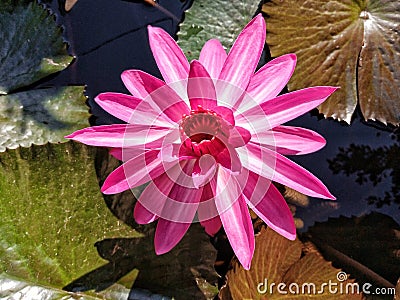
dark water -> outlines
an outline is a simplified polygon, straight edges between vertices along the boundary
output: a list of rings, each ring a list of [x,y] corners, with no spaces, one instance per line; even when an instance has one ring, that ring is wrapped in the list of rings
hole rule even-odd
[[[332,120],[321,119],[314,113],[310,113],[290,122],[289,124],[313,129],[323,135],[327,141],[326,147],[319,152],[290,158],[303,166],[319,177],[336,197],[337,201],[329,201],[318,199],[311,199],[309,207],[297,209],[296,216],[302,219],[305,225],[304,230],[318,221],[326,221],[328,217],[349,216],[359,216],[375,211],[391,216],[396,222],[400,223],[400,134],[392,127],[375,122],[366,122],[362,120],[361,114],[357,111],[350,125]],[[96,119],[91,120],[93,124],[107,124],[119,121],[103,111],[92,101],[99,92],[116,91],[128,93],[120,79],[121,72],[127,69],[140,69],[159,77],[161,77],[150,51],[148,43],[146,26],[149,24],[163,28],[172,35],[176,34],[183,12],[190,6],[190,2],[175,0],[160,0],[158,4],[166,9],[169,13],[148,5],[144,5],[142,1],[79,0],[69,13],[59,12],[57,21],[65,27],[64,35],[70,44],[69,52],[77,57],[73,64],[52,81],[56,84],[87,84],[86,94],[89,98],[89,104]],[[54,11],[59,11],[59,0],[48,3]]]

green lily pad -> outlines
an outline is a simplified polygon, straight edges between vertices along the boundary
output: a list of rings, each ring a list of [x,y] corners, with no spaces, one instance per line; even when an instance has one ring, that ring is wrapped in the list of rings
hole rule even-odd
[[[6,8],[10,5],[6,2],[3,10],[0,3],[0,37],[1,43],[0,50],[0,94],[6,94],[17,88],[27,86],[48,75],[65,68],[72,61],[72,57],[67,54],[66,45],[62,39],[61,30],[54,21],[54,17],[52,16],[38,4],[34,2],[27,5],[20,5],[16,7],[9,13]]]
[[[327,117],[332,117],[349,122],[358,103],[365,119],[379,120],[384,123],[400,124],[400,114],[400,2],[396,0],[367,0],[353,1],[349,0],[329,1],[317,0],[319,1],[271,0],[263,5],[263,10],[267,15],[267,42],[270,48],[272,56],[278,56],[286,53],[295,52],[298,57],[298,65],[288,86],[290,90],[294,90],[315,85],[328,85],[342,87],[318,108]]]
[[[66,45],[63,41],[60,28],[56,24],[53,17],[40,5],[35,2],[28,3],[24,0],[18,1],[5,1],[0,4],[0,59],[0,133],[2,137],[0,143],[0,152],[4,152],[7,148],[14,149],[20,146],[28,147],[34,144],[42,145],[48,142],[65,142],[64,136],[74,131],[87,126],[89,117],[88,108],[85,104],[84,87],[63,87],[33,88],[41,79],[65,68],[73,58],[67,54]]]
[[[86,99],[83,93],[84,87],[66,87],[39,89],[5,95],[0,95],[0,133],[2,137],[0,140],[0,152],[5,151],[7,148],[14,149],[20,146],[28,147],[33,144],[40,145],[49,142],[55,143],[60,142],[65,142],[64,136],[74,131],[87,126],[89,117],[88,108],[85,104]]]
[[[52,288],[62,288],[76,278],[104,264],[104,260],[100,258],[94,246],[96,242],[109,238],[134,237],[139,235],[112,215],[106,206],[99,191],[95,170],[93,166],[96,149],[72,142],[60,144],[50,144],[28,148],[19,148],[0,153],[0,272],[19,279]]]
[[[251,19],[254,15],[260,2],[248,0],[244,1],[234,0],[229,2],[218,0],[204,0],[202,1],[194,1],[193,5],[185,14],[185,20],[181,25],[178,34],[178,43],[189,60],[198,58],[201,49],[205,42],[210,39],[215,38],[219,39],[224,47],[230,48],[238,35],[243,28]]]
[[[322,299],[338,299],[349,300],[362,299],[362,294],[348,294],[330,293],[327,286],[324,289],[322,284],[330,282],[337,284],[342,283],[345,287],[347,283],[351,284],[355,281],[348,278],[346,274],[342,273],[346,278],[343,280],[338,279],[338,273],[342,271],[333,267],[331,263],[325,260],[314,247],[306,245],[298,240],[290,241],[272,230],[268,228],[263,227],[260,232],[256,235],[256,246],[250,270],[245,270],[236,259],[233,263],[233,268],[226,274],[226,284],[220,291],[220,299],[252,299],[256,300],[261,299],[307,299],[311,298]]]
[[[5,274],[0,274],[0,297],[3,299],[14,299],[15,295],[18,295],[18,299],[52,300],[73,300],[77,299],[84,300],[98,300],[102,299],[125,300],[129,297],[129,289],[127,289],[118,285],[113,286],[113,288],[96,295],[77,294],[68,292],[53,288],[37,285],[33,283],[19,280]]]

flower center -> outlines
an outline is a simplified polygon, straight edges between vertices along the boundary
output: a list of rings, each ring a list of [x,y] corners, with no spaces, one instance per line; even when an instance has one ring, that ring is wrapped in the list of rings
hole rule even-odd
[[[219,116],[214,112],[208,109],[204,109],[199,105],[197,110],[192,110],[190,115],[184,115],[180,126],[182,133],[183,133],[195,143],[200,144],[202,141],[211,140],[217,135],[220,130],[221,126],[221,121]]]
[[[180,127],[182,144],[181,155],[200,156],[207,154],[214,156],[218,156],[226,147],[220,138],[225,135],[224,130],[224,121],[220,115],[211,110],[202,108],[201,106],[198,106],[197,110],[192,110],[189,115],[183,115]]]

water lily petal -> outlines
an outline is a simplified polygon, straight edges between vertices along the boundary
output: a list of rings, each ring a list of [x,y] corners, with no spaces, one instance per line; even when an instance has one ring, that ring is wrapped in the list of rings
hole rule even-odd
[[[235,148],[243,146],[249,142],[251,138],[251,134],[248,130],[244,128],[239,126],[236,126],[231,129],[230,130],[228,142],[231,146]]]
[[[119,93],[103,93],[96,96],[95,100],[102,108],[114,116],[128,123],[134,124],[145,125],[153,125],[166,127],[170,127],[173,123],[161,113],[159,113],[155,110],[146,102],[141,99],[132,96]]]
[[[225,168],[230,170],[233,173],[237,174],[241,172],[242,168],[242,164],[236,149],[229,145],[226,145],[225,149],[221,151],[218,155],[215,156],[216,161]]]
[[[134,218],[137,224],[148,224],[158,219],[158,215],[149,210],[145,207],[138,201],[139,202],[136,202],[134,210]]]
[[[236,149],[244,167],[257,174],[287,186],[309,196],[327,199],[335,199],[335,198],[321,181],[311,173],[305,169],[278,153],[270,149],[250,143],[244,147]],[[266,164],[265,162],[269,160]]]
[[[139,70],[131,69],[133,70],[126,70],[121,74],[121,78],[124,84],[131,94],[135,97],[143,99],[147,98],[151,93],[165,85],[165,82],[143,71]]]
[[[214,236],[220,229],[222,225],[216,206],[213,192],[209,183],[203,187],[203,191],[202,195],[197,212],[200,223],[205,229],[206,233],[210,235],[210,236]]]
[[[199,105],[206,109],[213,109],[217,104],[215,87],[213,81],[203,65],[199,61],[193,60],[190,65],[189,80],[188,79],[187,91],[190,103],[191,109],[196,110]]]
[[[194,187],[197,188],[203,186],[209,182],[211,178],[215,175],[216,169],[216,161],[215,159],[212,155],[206,154],[204,155],[203,155],[198,159],[196,161],[192,176]]]
[[[145,102],[148,102],[156,113],[163,113],[173,121],[176,122],[180,120],[183,114],[189,113],[189,109],[188,105],[176,92],[172,87],[167,85],[161,80],[151,75],[141,71],[135,70],[127,70],[122,73],[121,77],[125,85],[134,96],[143,98]],[[141,110],[145,111],[145,107]]]
[[[177,92],[180,97],[186,101],[188,100],[186,91],[188,74],[190,68],[186,57],[181,49],[170,35],[162,29],[157,27],[148,26],[150,47],[158,67],[164,79],[167,84],[172,84],[171,87]]]
[[[235,89],[230,89],[226,87],[222,89],[218,88],[219,85],[217,81],[217,85],[218,98],[224,99],[224,101],[228,101],[230,107],[237,107],[236,103],[241,95],[236,91],[240,90],[244,91],[247,87],[259,61],[265,42],[265,35],[266,33],[265,22],[261,14],[258,14],[241,32],[234,43],[230,51],[219,76],[220,81],[224,81],[229,82]]]
[[[174,181],[170,179],[168,175],[164,173],[149,183],[141,194],[135,206],[134,215],[135,220],[139,224],[147,224],[152,222],[162,215],[162,212],[167,199],[170,192],[175,183]],[[170,169],[176,169],[180,166],[178,164]],[[154,201],[155,198],[158,201]]]
[[[156,252],[158,254],[162,254],[171,250],[181,239],[189,227],[195,216],[202,193],[202,188],[198,189],[194,188],[187,188],[191,184],[191,177],[185,173],[191,174],[194,164],[194,160],[192,160],[183,165],[181,174],[177,179],[170,192],[162,212],[162,218],[159,219],[154,240]]]
[[[113,171],[107,178],[103,184],[101,191],[105,194],[115,194],[141,185],[159,176],[178,163],[178,158],[171,158],[169,162],[161,158],[160,150],[152,150],[143,153],[141,155],[131,159],[126,162]]]
[[[259,69],[254,75],[251,79],[248,87],[247,91],[256,103],[260,104],[277,96],[282,90],[286,85],[292,75],[296,65],[296,54],[287,54],[272,60]]]
[[[105,111],[125,122],[129,122],[134,110],[139,104],[143,102],[143,100],[139,98],[124,94],[118,93],[106,92],[108,93],[102,93],[98,95],[95,99],[96,103],[100,105]]]
[[[267,147],[284,155],[299,155],[311,153],[319,150],[326,145],[326,140],[319,134],[311,130],[299,127],[286,126],[277,126],[272,130],[265,131],[252,136],[251,142]]]
[[[318,86],[304,89],[285,94],[269,100],[242,113],[235,118],[238,125],[245,127],[253,133],[260,133],[275,127],[295,118],[311,110],[326,100],[338,87],[322,86]],[[251,123],[251,127],[249,127],[248,123]]]
[[[165,254],[175,247],[183,237],[187,231],[191,224],[192,223],[185,223],[175,222],[163,219],[159,219],[156,229],[154,240],[155,251],[157,255]]]
[[[246,180],[243,189],[244,194],[246,197],[249,206],[267,225],[280,234],[291,240],[296,239],[296,229],[291,211],[282,195],[272,183],[269,179],[264,178],[253,172],[249,171],[250,172],[243,172]]]
[[[110,154],[117,159],[121,161],[126,161],[139,155],[143,153],[144,151],[144,147],[126,147],[122,148],[112,148],[109,150],[109,154]]]
[[[213,236],[219,231],[222,225],[221,218],[218,216],[215,217],[207,220],[200,221],[201,226],[203,226],[205,230],[208,235]]]
[[[179,137],[179,131],[164,127],[132,124],[114,124],[112,125],[105,125],[88,127],[77,131],[65,137],[66,138],[81,142],[85,144],[94,146],[113,147],[118,148],[149,144],[157,141],[161,146],[166,136],[170,137],[173,140]],[[172,138],[175,134],[176,138]]]
[[[170,83],[178,81],[187,79],[189,71],[189,64],[186,57],[181,49],[173,38],[166,32],[162,28],[156,27],[148,26],[148,30],[150,46],[158,67],[166,83]]]
[[[212,78],[215,79],[219,77],[221,71],[227,57],[227,54],[225,50],[219,40],[215,39],[211,39],[205,43],[200,53],[199,59],[200,63],[204,66]]]
[[[235,124],[235,120],[233,112],[230,108],[223,106],[216,106],[218,107],[214,107],[213,110],[215,112],[222,117],[225,121],[234,126]]]
[[[215,194],[215,201],[221,220],[229,241],[238,259],[247,271],[250,267],[251,261],[254,251],[255,244],[253,227],[250,215],[244,198],[238,187],[236,180],[227,169],[226,171],[223,167],[219,168]]]

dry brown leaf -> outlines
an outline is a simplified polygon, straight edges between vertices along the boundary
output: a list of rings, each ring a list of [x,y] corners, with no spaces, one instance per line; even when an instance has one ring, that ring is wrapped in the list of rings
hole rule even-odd
[[[297,239],[294,241],[290,241],[268,228],[262,228],[260,232],[256,237],[256,247],[251,268],[248,272],[235,260],[233,264],[233,268],[226,274],[227,281],[226,285],[221,289],[219,296],[221,300],[232,299],[236,299],[240,300],[245,299],[310,299],[310,297],[321,299],[350,300],[362,299],[362,294],[353,293],[340,293],[341,285],[344,292],[347,287],[351,288],[356,285],[353,280],[349,280],[347,274],[333,267],[330,262],[325,261],[321,255],[316,250],[303,252],[304,245]],[[277,291],[279,285],[282,292]],[[328,289],[330,284],[332,292]],[[344,278],[340,281],[338,278]],[[335,293],[335,286],[337,290]]]

